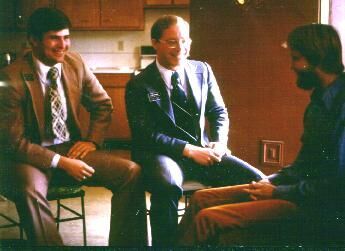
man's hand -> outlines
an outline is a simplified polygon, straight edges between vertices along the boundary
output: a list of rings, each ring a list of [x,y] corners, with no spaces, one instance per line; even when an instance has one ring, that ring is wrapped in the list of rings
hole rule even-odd
[[[79,181],[92,177],[95,171],[92,167],[88,165],[84,162],[80,160],[70,158],[62,156],[61,156],[59,161],[58,164],[58,168],[60,168],[64,170],[64,171],[75,179]]]
[[[273,193],[276,187],[277,186],[272,185],[268,180],[261,180],[263,181],[256,182],[252,182],[249,187],[248,189],[244,189],[244,191],[248,193],[250,197],[254,200],[259,200],[270,199],[273,197]]]
[[[203,148],[198,146],[190,145],[192,144],[187,144],[182,154],[186,157],[191,159],[195,162],[201,165],[205,166],[209,166],[221,161],[221,157],[218,157],[215,153],[213,149],[209,148]]]
[[[67,157],[74,159],[83,159],[89,152],[94,151],[96,150],[96,146],[94,143],[87,141],[78,141],[72,146],[67,154]]]
[[[221,158],[228,152],[230,152],[227,147],[227,146],[219,142],[210,142],[209,145],[210,148],[213,149],[214,153],[220,158]]]

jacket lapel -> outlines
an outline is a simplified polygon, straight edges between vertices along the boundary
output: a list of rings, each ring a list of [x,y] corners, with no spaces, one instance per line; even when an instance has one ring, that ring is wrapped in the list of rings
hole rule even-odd
[[[147,77],[146,85],[146,89],[148,93],[148,97],[149,102],[153,102],[154,103],[168,116],[171,121],[175,124],[175,122],[172,105],[163,79],[162,78],[155,63],[155,61],[152,65],[152,68]]]
[[[202,101],[205,100],[202,94],[202,85],[203,83],[202,74],[201,74],[196,71],[196,67],[189,63],[187,63],[185,68],[187,79],[189,82],[191,90],[192,90],[191,93],[192,94],[196,104],[197,109],[200,113],[200,111],[202,105]]]
[[[27,57],[27,64],[24,65],[22,69],[22,76],[25,83],[31,95],[33,107],[34,112],[36,116],[39,128],[39,130],[41,138],[43,137],[44,133],[44,125],[45,121],[44,116],[44,98],[42,88],[37,76],[34,71],[34,67],[31,54],[29,54],[25,57]]]
[[[62,66],[62,82],[64,89],[65,92],[67,105],[69,106],[71,111],[74,118],[78,118],[77,109],[78,105],[80,102],[80,90],[77,85],[78,82],[76,74],[70,69],[74,69],[72,66],[71,68],[65,60]]]

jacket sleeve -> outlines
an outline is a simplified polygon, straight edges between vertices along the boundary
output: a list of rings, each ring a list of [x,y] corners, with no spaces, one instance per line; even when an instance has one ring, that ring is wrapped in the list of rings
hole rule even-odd
[[[209,123],[210,129],[210,140],[223,143],[225,146],[228,142],[228,135],[230,123],[228,113],[226,108],[218,85],[216,79],[210,66],[206,63],[204,63],[206,70],[206,74],[204,74],[205,80],[207,84],[208,89],[206,106],[205,111],[205,115]]]
[[[80,61],[82,64],[82,74],[81,78],[82,84],[82,95],[81,102],[86,109],[90,114],[90,122],[87,134],[85,140],[94,142],[99,146],[103,141],[107,130],[110,124],[112,117],[113,106],[111,99],[100,83],[95,76],[90,70],[83,62],[80,57]],[[80,123],[84,123],[81,120]]]
[[[2,72],[0,75],[1,88],[0,86],[0,136],[2,152],[1,154],[6,154],[17,161],[29,164],[41,168],[50,168],[52,159],[56,153],[38,144],[32,143],[32,141],[25,136],[25,131],[27,128],[24,124],[24,94],[22,93],[23,89],[16,88],[10,83],[15,80],[10,78],[7,73]]]
[[[277,186],[273,197],[299,202],[314,200],[320,200],[334,196],[342,196],[343,186],[345,183],[345,158],[344,160],[345,152],[345,128],[343,127],[338,140],[337,157],[333,158],[324,158],[325,160],[322,164],[314,169],[325,170],[315,175],[311,175],[314,170],[312,170],[308,173],[301,173],[301,166],[304,163],[297,158],[294,164],[290,167],[283,168],[281,171],[268,177],[271,183]]]

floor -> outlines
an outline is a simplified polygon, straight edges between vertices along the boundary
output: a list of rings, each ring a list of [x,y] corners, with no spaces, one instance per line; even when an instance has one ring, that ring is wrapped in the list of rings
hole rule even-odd
[[[87,238],[88,246],[107,246],[108,241],[108,237],[110,217],[110,202],[111,192],[104,188],[94,187],[83,187],[86,192],[85,201]],[[82,230],[81,220],[61,223],[60,228],[60,232],[64,241],[65,245],[72,246],[79,246],[83,245]],[[15,239],[19,238],[19,232],[18,228],[11,227],[13,228],[0,229],[0,240],[9,239]],[[12,202],[6,201],[0,198],[0,212],[5,212],[16,218],[17,216],[16,210],[14,205]],[[71,206],[79,211],[80,205],[80,199],[68,199],[63,202]],[[54,213],[56,209],[56,203],[54,201],[50,204]],[[149,208],[149,194],[147,194],[147,204]],[[0,225],[4,223],[4,220],[0,216]],[[148,234],[150,231],[149,219],[148,220]],[[184,205],[181,200],[180,206],[182,209]],[[149,240],[149,246],[151,242],[150,233],[148,238]],[[63,216],[69,213],[64,211]]]

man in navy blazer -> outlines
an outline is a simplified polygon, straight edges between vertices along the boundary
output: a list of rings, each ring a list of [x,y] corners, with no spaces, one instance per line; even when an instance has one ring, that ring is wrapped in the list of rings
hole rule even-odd
[[[151,31],[152,44],[157,54],[156,61],[151,64],[127,84],[126,93],[126,107],[133,140],[132,158],[142,165],[147,188],[151,195],[150,217],[152,230],[152,241],[154,246],[171,246],[177,227],[177,213],[178,201],[182,194],[182,185],[183,179],[191,179],[200,181],[207,185],[214,186],[220,186],[228,184],[237,184],[262,179],[264,174],[247,163],[231,155],[227,147],[229,124],[228,113],[215,78],[210,66],[206,63],[187,59],[190,50],[191,40],[189,36],[189,24],[179,16],[167,15],[159,18],[153,25]],[[184,97],[182,105],[177,101],[181,96],[181,89]]]

